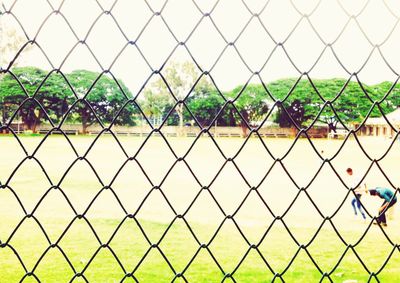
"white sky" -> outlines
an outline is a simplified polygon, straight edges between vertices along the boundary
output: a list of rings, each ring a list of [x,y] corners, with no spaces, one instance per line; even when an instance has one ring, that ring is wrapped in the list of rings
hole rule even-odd
[[[211,11],[211,18],[228,42],[233,42],[252,71],[258,71],[270,58],[260,74],[265,82],[286,77],[298,77],[299,73],[292,65],[281,47],[275,48],[276,44],[261,26],[260,19],[276,42],[282,42],[287,52],[301,72],[309,71],[326,46],[321,40],[331,44],[335,52],[349,72],[357,72],[365,62],[375,45],[380,45],[380,50],[395,71],[400,73],[400,25],[397,20],[400,15],[400,1],[394,0],[321,0],[320,6],[316,0],[250,0],[244,1],[253,12],[260,14],[259,18],[252,17],[241,0],[220,0],[213,10],[216,0],[196,0],[198,7],[205,13]],[[197,9],[192,0],[168,0],[161,14],[179,41],[184,41],[201,67],[210,71],[218,87],[224,91],[246,82],[252,74],[241,60],[233,46],[227,48],[215,67],[211,69],[219,55],[227,45],[208,17],[204,18],[188,40],[188,36],[202,17],[202,13]],[[144,0],[119,0],[112,9],[112,14],[118,22],[128,39],[134,41],[147,22],[151,21],[138,39],[137,44],[153,69],[158,69],[177,44],[159,16],[152,17],[154,11],[160,11],[166,1],[148,0],[151,10]],[[17,0],[11,10],[21,23],[30,39],[35,38],[57,69],[68,53],[78,41],[60,14],[52,14],[38,33],[39,27],[52,12],[49,1],[57,10],[62,0]],[[65,0],[59,12],[66,17],[79,39],[84,39],[91,25],[100,16],[89,35],[86,41],[104,69],[108,69],[111,63],[127,42],[110,15],[102,14],[102,10],[95,0]],[[129,45],[120,56],[111,69],[115,76],[123,80],[132,92],[136,93],[151,73],[151,69],[142,58],[135,46]],[[386,80],[394,81],[397,76],[385,64],[379,52],[376,48],[359,75],[362,81],[371,84]],[[349,77],[328,47],[310,73],[311,78]],[[102,70],[84,45],[78,45],[61,67],[66,73],[76,69]],[[32,65],[47,69],[52,69],[38,48],[34,47],[28,52],[23,52],[18,60],[19,65]],[[173,54],[170,60],[183,61],[191,59],[183,46],[179,46]],[[6,15],[0,17],[4,25],[17,27],[17,32],[23,35],[22,30],[16,26],[13,17]],[[106,10],[110,9],[115,0],[99,0],[100,5]],[[8,10],[16,0],[0,0]],[[251,18],[251,22],[235,42],[237,36]],[[317,36],[311,26],[310,21],[318,32],[321,38]],[[300,13],[309,14],[308,18],[302,17]],[[337,38],[347,22],[344,32]],[[295,31],[287,38],[297,24]],[[259,83],[258,78],[251,82]],[[267,1],[267,7],[262,10]]]

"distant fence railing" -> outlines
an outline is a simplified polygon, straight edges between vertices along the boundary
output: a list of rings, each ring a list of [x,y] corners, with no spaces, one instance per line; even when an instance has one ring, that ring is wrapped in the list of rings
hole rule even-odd
[[[266,127],[257,130],[258,135],[256,133],[252,134],[253,137],[259,137],[284,138],[295,138],[299,131],[294,127],[290,128],[276,127]],[[190,126],[186,126],[181,129],[179,126],[162,126],[162,132],[164,136],[173,137],[195,137],[202,134],[200,127]],[[152,128],[148,126],[120,126],[114,125],[112,128],[113,133],[118,135],[137,136],[147,136],[152,132]],[[235,127],[219,126],[217,127],[211,127],[209,133],[215,137],[247,137],[251,132],[247,130],[247,135],[244,135],[241,127]],[[316,138],[327,138],[329,133],[327,127],[320,126],[311,128],[307,133],[309,137]],[[82,134],[82,126],[79,124],[65,124],[61,127],[65,134]],[[46,134],[50,131],[53,135],[61,132],[59,131],[54,131],[54,128],[50,125],[44,124],[37,128],[37,133],[42,134]],[[95,125],[87,128],[87,135],[96,135],[105,131],[101,126]],[[23,127],[18,127],[13,124],[11,128],[17,133],[20,133],[24,131]]]

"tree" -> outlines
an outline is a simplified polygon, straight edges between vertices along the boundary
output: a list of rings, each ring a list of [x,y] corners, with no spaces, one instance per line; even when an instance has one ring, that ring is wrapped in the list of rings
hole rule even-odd
[[[187,104],[189,109],[196,118],[202,127],[209,126],[217,115],[221,108],[224,103],[222,96],[216,91],[211,90],[202,94],[199,94],[188,100]],[[216,122],[221,125],[226,125],[225,117],[219,117]],[[186,114],[186,119],[190,119],[192,118],[187,111]]]
[[[224,126],[235,126],[239,125],[242,127],[244,135],[246,135],[247,129],[247,124],[254,125],[262,121],[265,115],[267,114],[271,100],[268,96],[262,85],[249,85],[242,91],[243,86],[236,87],[233,91],[220,94],[217,90],[210,89],[196,94],[195,96],[188,99],[188,107],[194,115],[203,126],[208,125],[212,122],[220,111],[223,105],[227,103],[223,111],[216,120],[219,125]],[[231,101],[235,100],[233,103],[235,107],[225,101],[229,99]]]
[[[305,80],[301,80],[296,84],[296,79],[285,79],[276,81],[267,85],[268,88],[271,92],[275,99],[282,101],[282,104],[277,106],[279,107],[276,116],[276,122],[282,127],[303,127],[307,123],[311,121],[316,117],[322,106],[323,102],[318,95],[309,82]]]
[[[345,79],[312,80],[317,92],[308,80],[300,80],[286,99],[286,97],[289,92],[296,82],[295,78],[276,81],[266,85],[276,99],[285,100],[283,106],[291,116],[298,126],[302,127],[314,120],[323,107],[324,101],[318,96],[317,91],[326,100],[332,101],[332,107],[335,109],[336,115],[328,104],[321,113],[318,119],[319,121],[328,125],[329,129],[335,131],[339,120],[346,124],[350,122],[359,122],[365,119],[373,104],[373,101],[380,101],[393,84],[389,82],[383,82],[376,85],[370,86],[353,81],[346,83]],[[386,114],[396,109],[400,103],[400,87],[396,86],[391,90],[390,95],[386,98],[385,102],[380,104],[382,110]],[[276,121],[282,126],[293,126],[291,121],[281,108],[276,115]],[[372,108],[371,117],[377,117],[382,115],[378,108]],[[336,97],[340,92],[340,97]],[[342,88],[346,85],[345,89]]]
[[[177,101],[184,99],[196,82],[200,75],[193,63],[189,62],[177,63],[179,62],[173,62],[162,71],[163,75],[174,95],[176,100],[172,96],[167,86],[160,77],[153,85],[154,92],[162,96],[168,97],[170,104],[175,105]],[[191,95],[192,97],[199,93],[206,92],[211,88],[210,82],[206,79],[202,79],[197,84]],[[185,109],[183,104],[180,103],[176,106],[175,111],[179,120],[180,133],[182,133],[183,124],[184,124]]]
[[[104,123],[108,123],[116,119],[116,124],[126,124],[131,125],[135,124],[134,119],[134,113],[138,111],[130,104],[127,105],[121,115],[117,117],[115,116],[118,110],[124,105],[127,100],[125,96],[132,97],[132,95],[126,86],[119,80],[119,85],[111,78],[105,75],[100,75],[99,73],[85,70],[76,70],[66,76],[80,99],[85,98],[85,99],[74,105],[73,111],[79,114],[77,118],[82,124],[82,133],[87,133],[87,128],[99,120]]]
[[[0,9],[0,67],[6,69],[16,55],[18,51],[22,46],[23,42],[27,40],[18,33],[16,29],[12,26],[5,16],[4,17]],[[14,106],[8,102],[1,102],[2,114],[2,123],[4,124],[7,117],[6,116],[9,107]],[[4,77],[5,73],[1,72],[0,75],[0,81]],[[12,66],[17,67],[17,62],[14,62]],[[25,50],[29,50],[29,47],[25,47]]]
[[[27,129],[35,132],[42,119],[47,116],[52,117],[56,120],[68,107],[67,103],[68,95],[63,87],[63,79],[59,76],[50,76],[43,84],[40,89],[38,89],[48,73],[38,68],[32,67],[13,68],[12,72],[16,77],[8,73],[0,80],[0,100],[2,111],[3,123],[12,116],[13,112],[20,108],[18,113]],[[45,109],[46,113],[42,110],[41,105]],[[32,98],[35,93],[35,102]]]
[[[170,100],[166,95],[160,93],[156,93],[150,90],[146,90],[144,93],[144,98],[142,106],[142,109],[144,113],[151,122],[152,120],[152,125],[157,124],[157,120],[161,120],[166,110],[167,109],[172,107]]]
[[[226,94],[226,97],[237,100],[233,103],[237,109],[236,112],[233,107],[228,107],[229,115],[235,119],[235,125],[240,124],[243,132],[243,136],[247,136],[247,124],[253,125],[257,122],[260,122],[267,113],[269,109],[269,105],[271,100],[267,93],[262,85],[257,85],[251,84],[246,86],[243,91],[243,86],[236,87],[235,89],[230,92]]]
[[[2,112],[3,124],[19,108],[19,114],[24,124],[26,129],[36,132],[38,125],[44,120],[50,119],[55,123],[59,122],[73,104],[77,100],[68,84],[60,74],[54,72],[47,77],[47,72],[35,67],[22,67],[11,70],[15,77],[9,73],[4,76],[0,83],[0,100]],[[97,121],[92,110],[93,109],[99,119],[104,123],[109,123],[133,125],[136,111],[132,104],[127,104],[122,112],[117,116],[118,111],[120,110],[127,100],[126,96],[131,97],[131,93],[121,81],[118,81],[119,86],[113,79],[95,72],[84,70],[79,70],[66,75],[68,80],[79,97],[86,99],[76,103],[67,119],[69,121],[76,120],[82,123],[82,132],[86,133],[88,127],[92,124]],[[34,94],[36,101],[32,100]]]
[[[296,99],[288,106],[284,108],[286,109],[284,111],[283,108],[279,108],[278,112],[280,117],[279,122],[280,127],[292,127],[294,122],[296,126],[301,126],[302,123],[305,119],[305,111],[303,103],[300,100]]]

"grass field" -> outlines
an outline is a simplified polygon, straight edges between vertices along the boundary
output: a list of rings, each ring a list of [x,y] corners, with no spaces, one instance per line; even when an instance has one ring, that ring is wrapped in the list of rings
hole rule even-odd
[[[0,251],[0,282],[18,282],[27,274],[10,246],[16,250],[27,271],[36,275],[25,277],[24,282],[69,282],[80,271],[89,282],[120,282],[126,273],[134,272],[135,278],[141,282],[182,282],[222,282],[225,274],[232,274],[232,278],[227,277],[224,282],[270,282],[276,273],[282,274],[284,282],[319,282],[326,271],[334,282],[343,282],[351,279],[366,283],[373,271],[381,282],[400,282],[400,255],[397,249],[391,254],[394,244],[400,244],[400,223],[396,207],[384,235],[380,228],[353,216],[350,203],[352,196],[328,163],[324,164],[319,174],[314,178],[322,163],[306,139],[299,139],[286,157],[285,154],[293,143],[292,139],[263,139],[274,158],[283,159],[275,163],[258,138],[251,138],[237,155],[245,140],[223,138],[217,139],[222,154],[209,137],[200,138],[191,149],[194,138],[167,138],[171,148],[159,137],[151,137],[137,154],[145,138],[133,137],[117,137],[125,153],[112,136],[106,135],[99,138],[91,149],[87,151],[96,136],[69,137],[77,153],[62,136],[50,136],[37,148],[44,136],[20,136],[21,141],[29,155],[35,153],[33,159],[27,159],[14,171],[26,155],[14,136],[0,136],[0,182],[8,186],[0,191],[0,241],[7,244]],[[360,177],[372,166],[366,178],[368,186],[390,186],[379,166],[395,186],[399,185],[398,163],[400,152],[397,140],[378,166],[370,161],[361,150],[354,139],[350,139],[338,153],[343,141],[318,139],[313,141],[318,151],[324,150],[324,158],[336,157],[330,162],[346,185],[351,186],[344,169],[351,166]],[[361,143],[372,159],[380,159],[394,140],[362,137]],[[371,215],[375,215],[382,200],[366,196],[362,200]],[[324,216],[332,216],[335,230],[329,221],[324,222]],[[185,160],[177,162],[172,150]],[[308,197],[310,196],[322,214],[321,216]],[[73,282],[85,282],[83,278],[77,277]],[[21,202],[22,207],[10,189],[16,193]],[[126,218],[127,214],[134,214],[136,219]],[[274,216],[282,216],[283,221],[274,220]],[[134,282],[133,278],[126,278],[124,282]],[[48,238],[44,234],[36,220],[41,224]],[[63,252],[70,261],[72,268],[64,257]],[[80,219],[75,216],[81,214],[86,217]],[[184,278],[174,276],[182,272]],[[46,177],[37,159],[47,173]],[[335,229],[340,233],[342,240],[337,236]],[[77,156],[86,156],[81,160],[77,160]],[[353,250],[346,245],[356,245]],[[315,266],[309,254],[320,269]]]

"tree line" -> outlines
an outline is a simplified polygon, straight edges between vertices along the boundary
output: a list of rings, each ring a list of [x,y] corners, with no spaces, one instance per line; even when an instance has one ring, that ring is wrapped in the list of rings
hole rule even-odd
[[[159,77],[143,89],[134,101],[127,101],[135,96],[122,81],[107,73],[103,74],[86,70],[77,70],[67,74],[46,71],[35,67],[18,67],[0,77],[0,108],[3,125],[20,118],[25,128],[35,133],[39,124],[51,121],[56,124],[64,120],[65,123],[81,123],[84,134],[90,125],[99,121],[105,125],[113,124],[131,126],[149,123],[155,124],[163,122],[167,125],[181,126],[198,123],[203,127],[216,124],[220,126],[241,126],[245,132],[248,125],[257,126],[265,120],[268,114],[268,120],[274,122],[281,127],[306,127],[314,120],[328,125],[334,131],[339,121],[345,123],[362,121],[373,106],[373,101],[379,101],[389,93],[380,105],[382,111],[386,114],[396,109],[400,104],[400,88],[392,83],[386,82],[370,86],[353,81],[347,81],[343,79],[313,80],[283,79],[264,84],[252,84],[237,87],[230,91],[220,92],[206,75],[200,76],[192,63],[173,63],[162,72],[163,76]],[[372,109],[371,117],[382,116],[377,106]],[[324,106],[324,100],[333,102]]]
[[[51,121],[56,124],[65,118],[67,122],[74,123],[78,122],[82,123],[83,133],[92,124],[99,120],[105,123],[109,122],[116,117],[116,124],[134,125],[133,109],[131,105],[126,106],[126,113],[116,116],[116,110],[123,106],[127,95],[131,95],[127,87],[120,81],[116,81],[106,76],[102,76],[98,73],[85,70],[77,70],[65,75],[54,72],[49,75],[48,72],[35,67],[18,67],[3,76],[0,82],[0,101],[2,112],[3,124],[18,115],[25,127],[35,133],[39,123]]]

